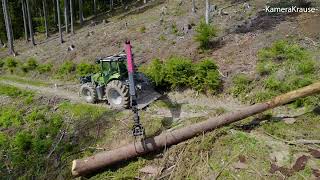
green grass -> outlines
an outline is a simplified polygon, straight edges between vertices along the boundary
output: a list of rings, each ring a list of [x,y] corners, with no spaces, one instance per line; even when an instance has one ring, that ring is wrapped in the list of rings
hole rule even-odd
[[[285,124],[283,121],[273,121],[267,122],[262,126],[263,130],[264,130],[270,134],[280,137],[289,141],[299,139],[303,137],[303,138],[308,139],[320,139],[320,133],[319,135],[318,130],[320,127],[319,123],[320,117],[315,113],[311,112],[296,118],[296,122],[294,124],[290,125]]]
[[[233,80],[233,87],[231,88],[231,92],[234,96],[239,98],[243,101],[254,103],[265,101],[279,95],[311,84],[318,81],[320,76],[319,63],[312,58],[312,53],[296,44],[288,41],[281,40],[275,42],[269,47],[260,50],[257,57],[259,58],[256,71],[259,77],[254,79],[244,75],[236,75]],[[316,105],[320,97],[320,96],[316,96],[312,97],[307,97],[294,102],[297,107],[303,106]]]
[[[0,83],[0,95],[3,95],[11,97],[33,97],[34,95],[34,93],[32,91],[24,90],[8,85],[5,85]]]
[[[50,84],[50,83],[42,81],[35,80],[29,79],[24,78],[19,76],[13,75],[1,75],[0,80],[11,81],[19,83],[32,85],[37,86],[49,86]]]
[[[0,119],[0,127],[7,128],[12,126],[17,127],[19,127],[23,122],[23,115],[21,111],[17,111],[15,108],[9,107],[1,107],[0,110],[1,114]]]
[[[53,64],[49,63],[45,63],[47,64],[39,64],[37,68],[37,71],[41,74],[47,74],[51,72],[53,67]]]
[[[147,27],[143,26],[139,28],[139,32],[141,33],[145,33],[146,32],[146,28]]]
[[[237,74],[237,75],[233,77],[232,81],[233,83],[233,87],[231,89],[231,93],[236,97],[238,97],[249,92],[249,87],[252,81],[253,81],[248,75],[242,74]]]
[[[63,112],[64,113],[68,113],[75,118],[80,119],[84,119],[93,120],[97,119],[110,110],[109,110],[104,107],[99,107],[88,104],[75,104],[68,102],[62,102],[59,106],[59,110]]]
[[[16,179],[18,178],[27,179],[32,176],[42,179],[55,179],[59,175],[70,179],[70,170],[68,165],[72,159],[82,157],[90,152],[92,153],[95,151],[81,148],[90,146],[94,143],[93,139],[96,138],[96,122],[106,122],[99,125],[103,133],[108,121],[113,121],[117,114],[101,107],[83,104],[74,104],[67,102],[57,102],[57,105],[47,105],[47,98],[40,98],[36,96],[31,92],[23,90],[10,86],[0,84],[0,96],[11,96],[10,102],[5,102],[0,107],[0,173],[2,178],[7,179]],[[58,145],[50,158],[46,158],[48,154],[60,137],[63,131],[66,131],[66,135]],[[33,96],[33,101],[27,102],[21,99],[29,97]],[[59,163],[59,167],[53,167],[54,162]],[[57,155],[61,158],[56,160]],[[12,171],[9,174],[8,170]]]
[[[92,179],[107,179],[122,180],[129,179],[127,180],[132,180],[136,179],[137,176],[138,178],[139,172],[138,170],[142,168],[145,165],[146,161],[145,159],[141,158],[137,159],[139,160],[133,161],[128,161],[130,162],[126,165],[122,167],[117,168],[108,170],[91,178]]]

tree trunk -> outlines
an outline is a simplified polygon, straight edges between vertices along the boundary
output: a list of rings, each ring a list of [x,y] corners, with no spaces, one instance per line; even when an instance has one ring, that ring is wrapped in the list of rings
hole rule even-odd
[[[23,20],[24,24],[24,29],[25,33],[24,31],[26,42],[27,42],[29,41],[28,36],[29,38],[28,33],[28,25],[27,18],[26,5],[25,0],[23,0],[21,1],[22,5]]]
[[[69,32],[68,21],[68,0],[64,0],[64,10],[65,24],[65,30],[67,34]]]
[[[44,17],[45,29],[45,33],[47,39],[49,37],[48,30],[48,24],[47,9],[46,0],[41,1],[43,2],[43,11]]]
[[[147,0],[144,0],[144,4],[148,3],[147,2]]]
[[[80,24],[82,27],[83,23],[83,0],[79,0],[79,16]]]
[[[93,156],[78,160],[74,160],[72,166],[72,173],[74,176],[85,175],[96,171],[109,165],[148,153],[149,152],[173,145],[191,138],[203,133],[204,132],[212,131],[216,128],[244,119],[248,117],[265,111],[276,107],[293,101],[297,99],[312,95],[320,92],[320,82],[313,84],[308,86],[276,97],[270,101],[253,105],[234,112],[231,112],[221,116],[209,119],[205,121],[198,123],[179,129],[161,134],[158,136],[139,141],[110,151],[101,152]]]
[[[56,0],[53,0],[53,4],[54,8],[53,7],[54,15],[54,22],[56,28],[57,23],[58,25],[57,18],[57,11],[56,4]]]
[[[209,4],[209,0],[206,0],[206,4],[205,13],[205,18],[206,24],[209,24],[209,11],[210,5]]]
[[[73,4],[72,0],[70,0],[70,21],[71,29],[71,33],[74,34],[74,24],[73,9]]]
[[[192,0],[192,12],[195,13],[196,13],[196,11],[195,0]]]
[[[13,36],[11,20],[8,9],[8,1],[6,0],[2,0],[2,4],[4,17],[6,29],[7,37],[8,41],[8,45],[9,51],[8,53],[11,55],[15,55],[14,47],[13,42]]]
[[[62,31],[61,27],[61,23],[60,10],[60,2],[59,1],[61,0],[56,0],[57,10],[57,12],[58,26],[60,38],[60,42],[63,43]]]
[[[110,10],[113,9],[113,0],[110,0]]]
[[[26,6],[28,17],[29,31],[32,45],[35,46],[35,43],[33,31],[32,18],[29,6],[29,0],[26,0]]]
[[[97,15],[96,1],[97,0],[93,0],[94,5],[93,3],[94,7],[94,10],[93,8],[95,18]]]

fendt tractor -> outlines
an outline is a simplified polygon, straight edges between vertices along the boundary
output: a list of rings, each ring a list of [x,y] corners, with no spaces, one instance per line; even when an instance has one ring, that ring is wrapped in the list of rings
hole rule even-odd
[[[97,58],[96,63],[100,65],[100,72],[81,77],[80,80],[81,85],[80,90],[80,95],[87,103],[96,103],[99,101],[107,101],[112,108],[120,109],[123,108],[131,108],[135,115],[134,120],[133,135],[139,136],[144,134],[144,129],[140,123],[138,110],[145,107],[161,96],[158,92],[154,91],[153,87],[147,77],[143,74],[135,71],[135,67],[131,48],[130,41],[126,41],[125,48],[126,54],[113,55],[111,56]]]

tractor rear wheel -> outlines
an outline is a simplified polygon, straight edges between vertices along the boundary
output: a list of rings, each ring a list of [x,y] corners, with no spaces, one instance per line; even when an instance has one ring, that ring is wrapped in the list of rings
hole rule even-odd
[[[106,93],[107,99],[110,105],[115,108],[128,108],[130,103],[129,92],[127,85],[125,85],[122,81],[116,80],[112,80],[114,81],[109,82],[107,86],[106,87]]]
[[[88,103],[96,103],[98,99],[97,92],[94,86],[90,83],[86,83],[82,85],[80,89],[80,96]]]

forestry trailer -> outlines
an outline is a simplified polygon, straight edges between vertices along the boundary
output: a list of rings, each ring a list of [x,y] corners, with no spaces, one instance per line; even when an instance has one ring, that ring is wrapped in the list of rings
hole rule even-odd
[[[122,54],[98,58],[96,59],[96,63],[100,65],[100,72],[86,76],[80,78],[81,87],[80,88],[80,95],[87,103],[94,103],[105,100],[109,103],[111,107],[118,109],[123,108],[131,108],[134,113],[134,121],[133,134],[136,136],[143,135],[144,131],[139,119],[138,110],[145,107],[161,96],[161,95],[154,90],[149,81],[142,73],[135,72],[133,58],[130,41],[126,41],[125,48],[127,54]]]

